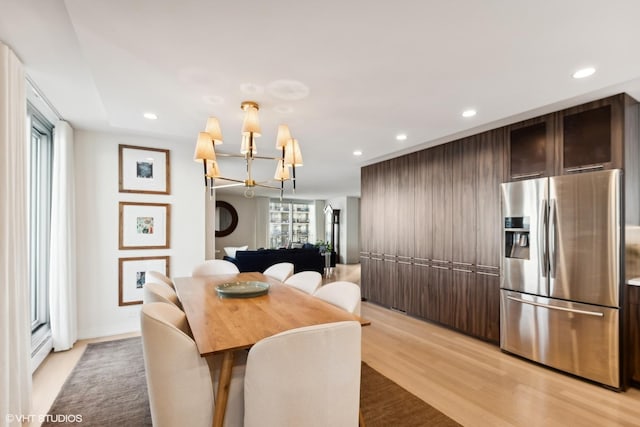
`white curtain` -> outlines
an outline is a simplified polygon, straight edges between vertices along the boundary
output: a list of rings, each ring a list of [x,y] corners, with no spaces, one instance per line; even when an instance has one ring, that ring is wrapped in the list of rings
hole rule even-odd
[[[25,76],[22,64],[12,51],[5,45],[0,42],[0,370],[0,426],[12,424],[10,416],[30,414],[31,386],[31,350],[28,259],[28,213],[27,209],[28,191],[28,151],[26,125],[26,107]]]
[[[74,158],[73,130],[67,122],[59,121],[55,124],[54,136],[51,229],[49,297],[50,307],[50,320],[54,351],[68,350],[72,347],[77,338],[76,287],[75,244],[75,217]]]

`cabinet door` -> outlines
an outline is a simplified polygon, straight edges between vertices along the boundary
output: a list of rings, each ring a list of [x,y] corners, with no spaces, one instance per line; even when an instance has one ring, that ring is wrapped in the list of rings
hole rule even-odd
[[[369,272],[370,276],[369,281],[369,294],[368,299],[371,301],[387,307],[389,306],[389,287],[385,276],[384,261],[379,257],[372,255],[368,262],[369,262]]]
[[[374,195],[373,192],[372,178],[374,170],[373,166],[369,166],[361,168],[361,187],[360,210],[360,247],[362,252],[370,252],[372,249],[373,223],[374,219],[373,200]],[[318,240],[325,240],[324,236],[322,237],[318,236]]]
[[[550,114],[511,125],[507,129],[507,140],[508,174],[510,180],[527,179],[553,175],[554,167],[554,150],[555,144],[554,131],[554,114]]]
[[[585,104],[559,112],[557,121],[558,149],[556,155],[558,162],[557,174],[577,173],[603,169],[622,168],[623,164],[624,108],[624,95],[617,95],[612,97]]]
[[[481,268],[488,268],[498,269],[500,265],[501,221],[501,204],[500,185],[504,180],[505,137],[506,129],[502,128],[487,132],[477,136],[477,142],[476,193],[477,200],[476,207],[476,264]]]
[[[628,298],[627,306],[628,310],[629,356],[629,367],[630,369],[629,376],[635,383],[640,384],[640,287],[634,286],[627,286]]]
[[[415,195],[414,191],[415,185],[415,168],[417,158],[416,154],[411,154],[399,158],[397,165],[398,169],[396,172],[398,176],[398,200],[399,204],[395,207],[398,225],[397,256],[406,260],[414,256],[415,250],[415,218],[414,214],[415,210]]]
[[[430,184],[432,195],[433,226],[432,231],[432,259],[435,261],[451,261],[452,257],[452,163],[453,149],[452,144],[446,144],[430,149],[433,153],[432,162],[432,172]]]
[[[383,197],[384,203],[382,204],[380,213],[384,219],[384,234],[382,251],[386,255],[394,256],[397,252],[399,232],[401,224],[407,220],[404,209],[399,209],[399,202],[400,176],[400,158],[396,158],[379,163],[382,168],[381,172],[383,179]]]
[[[453,265],[472,265],[476,263],[476,196],[477,138],[469,137],[452,143],[452,187],[452,236],[453,240],[452,253]]]
[[[428,319],[437,320],[437,313],[429,315],[432,303],[437,311],[437,304],[433,304],[432,300],[433,296],[429,291],[430,281],[430,269],[427,264],[417,263],[412,264],[412,283],[407,295],[407,306],[406,310],[409,315],[421,318]]]
[[[414,176],[414,246],[414,256],[424,260],[433,258],[432,246],[433,240],[433,214],[434,210],[433,203],[433,179],[434,169],[433,164],[434,162],[433,149],[418,151],[415,161]]]
[[[371,293],[372,283],[371,283],[373,275],[372,266],[371,260],[368,252],[360,252],[360,264],[361,274],[360,283],[361,293],[361,297],[367,300],[371,299]]]
[[[473,315],[470,333],[474,335],[493,342],[499,342],[500,337],[500,333],[499,329],[500,325],[500,277],[494,273],[485,273],[482,272],[474,274],[474,286],[472,294],[472,298],[476,306],[473,311]]]

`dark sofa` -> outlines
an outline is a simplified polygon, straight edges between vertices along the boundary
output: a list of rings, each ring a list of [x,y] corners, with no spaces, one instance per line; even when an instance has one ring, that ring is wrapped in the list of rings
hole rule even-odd
[[[261,272],[274,264],[282,262],[289,262],[294,264],[294,273],[305,271],[316,271],[323,274],[325,266],[325,257],[316,247],[308,249],[267,249],[243,251],[236,251],[235,258],[225,256],[224,259],[234,263],[239,268],[240,272],[253,272],[257,271]],[[332,266],[335,266],[335,253],[331,254]]]

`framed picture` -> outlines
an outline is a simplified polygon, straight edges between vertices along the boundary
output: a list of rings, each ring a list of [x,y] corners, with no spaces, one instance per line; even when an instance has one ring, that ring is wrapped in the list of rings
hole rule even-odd
[[[129,193],[170,194],[170,151],[165,149],[148,148],[119,144],[119,192]]]
[[[166,249],[170,247],[170,204],[127,202],[119,202],[119,249]]]
[[[157,257],[141,257],[119,258],[119,306],[142,304],[143,300],[143,286],[146,280],[146,272],[150,270],[158,271],[170,277],[169,264],[169,256],[159,256]]]

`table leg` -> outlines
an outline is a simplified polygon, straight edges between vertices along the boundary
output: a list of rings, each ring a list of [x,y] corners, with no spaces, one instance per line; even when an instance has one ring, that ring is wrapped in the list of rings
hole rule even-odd
[[[220,374],[217,393],[214,410],[213,427],[222,427],[226,410],[233,366],[234,362],[234,351],[228,351],[223,354],[222,364],[220,368]]]

